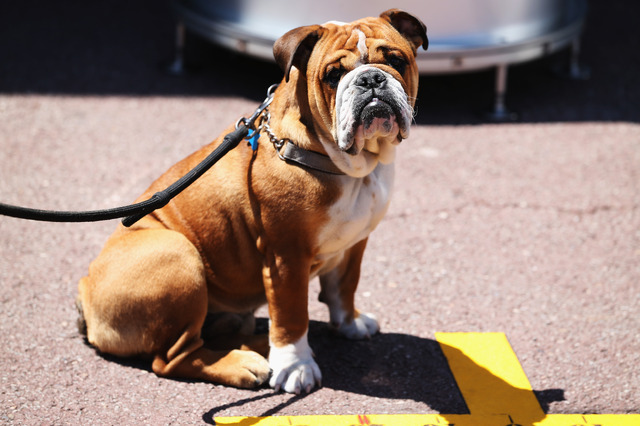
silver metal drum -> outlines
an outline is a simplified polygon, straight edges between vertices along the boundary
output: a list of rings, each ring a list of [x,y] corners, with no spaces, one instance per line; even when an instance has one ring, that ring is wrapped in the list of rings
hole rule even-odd
[[[256,57],[273,61],[272,48],[274,41],[287,31],[298,26],[322,23],[332,20],[351,21],[367,16],[375,16],[390,8],[399,8],[419,16],[427,26],[430,43],[428,51],[420,51],[417,60],[421,74],[464,72],[496,67],[496,111],[505,108],[500,97],[504,97],[508,65],[532,60],[570,46],[574,48],[574,60],[579,50],[579,39],[584,23],[587,7],[586,0],[397,0],[391,2],[382,0],[295,0],[174,0],[174,6],[179,19],[179,52],[184,27],[219,45]],[[572,65],[577,73],[577,60]]]

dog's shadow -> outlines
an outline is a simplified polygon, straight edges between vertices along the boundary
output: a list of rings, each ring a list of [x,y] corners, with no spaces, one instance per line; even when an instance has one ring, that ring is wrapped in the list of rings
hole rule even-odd
[[[368,340],[354,341],[339,337],[325,322],[311,321],[309,328],[309,341],[323,375],[323,388],[384,399],[412,400],[423,403],[440,414],[470,414],[461,394],[440,344],[435,340],[397,333],[381,333]],[[462,355],[463,368],[468,371],[472,370],[474,377],[479,377],[489,387],[505,388],[505,382],[477,364],[470,358]],[[211,423],[216,414],[230,407],[239,407],[252,402],[273,397],[273,393],[261,394],[223,406],[214,407],[202,416],[205,423]],[[564,400],[564,391],[560,389],[533,390],[543,410],[547,413],[550,403]],[[293,396],[288,400],[257,415],[262,416],[276,415],[283,408],[307,397],[311,398],[313,394]],[[102,354],[103,357],[131,367],[150,371],[148,362],[134,359],[121,359]],[[268,331],[268,320],[257,318],[257,332],[264,333]],[[514,387],[510,393],[529,392]],[[449,350],[460,351],[449,346]],[[542,419],[529,419],[533,422]]]
[[[441,344],[434,340],[396,333],[380,333],[369,340],[353,341],[338,337],[325,322],[310,321],[309,340],[323,374],[323,388],[384,399],[412,400],[423,403],[441,414],[470,414],[444,355]],[[504,388],[509,385],[464,355],[462,361],[464,370],[472,370],[474,377],[480,378],[489,387]],[[559,388],[534,392],[545,414],[551,402],[564,400],[564,391]],[[276,415],[282,408],[308,396],[300,395],[291,398],[285,402],[264,412],[260,416]],[[246,403],[268,398],[270,394],[262,394],[231,405],[238,408]],[[230,406],[213,408],[202,417],[210,422],[217,413]],[[258,319],[258,331],[267,332],[266,319]],[[529,392],[518,388],[511,388],[510,393]],[[532,418],[527,420],[532,422],[542,420]],[[450,350],[460,351],[449,346]]]
[[[450,413],[467,414],[468,410],[441,349],[436,341],[399,333],[381,333],[368,340],[353,341],[338,337],[326,323],[311,322],[309,333],[309,339],[319,365],[323,373],[323,387],[378,398],[412,400],[422,402],[440,413]]]

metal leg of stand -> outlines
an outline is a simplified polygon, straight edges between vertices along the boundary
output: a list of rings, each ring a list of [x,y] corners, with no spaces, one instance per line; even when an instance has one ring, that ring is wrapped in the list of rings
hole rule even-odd
[[[517,115],[507,109],[505,102],[507,88],[508,66],[507,64],[499,64],[496,69],[495,94],[494,107],[493,111],[488,114],[488,118],[493,121],[513,121],[517,119]]]
[[[179,20],[176,27],[176,40],[175,49],[176,49],[174,61],[167,67],[167,71],[171,74],[176,75],[184,75],[185,73],[184,57],[185,35],[185,26],[183,21]]]
[[[580,37],[576,37],[573,41],[571,47],[570,65],[569,74],[569,78],[576,80],[586,80],[590,78],[590,70],[586,67],[580,64],[579,58],[580,54],[581,46],[581,42]]]

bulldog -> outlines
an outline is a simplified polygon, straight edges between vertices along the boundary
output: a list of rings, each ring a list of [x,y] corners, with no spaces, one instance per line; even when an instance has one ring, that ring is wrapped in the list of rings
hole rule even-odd
[[[389,204],[394,174],[393,165],[396,146],[409,135],[418,84],[418,72],[415,59],[418,47],[428,48],[425,24],[409,13],[394,9],[373,17],[349,23],[334,22],[297,28],[283,35],[274,45],[274,58],[284,71],[284,78],[274,94],[267,118],[259,129],[257,150],[243,145],[231,151],[202,177],[163,208],[147,216],[128,229],[120,224],[79,283],[78,305],[81,325],[89,343],[101,352],[123,357],[141,356],[150,359],[153,371],[159,376],[197,379],[243,388],[253,388],[267,382],[275,389],[298,393],[321,385],[321,373],[307,339],[309,319],[307,304],[310,278],[320,277],[320,300],[328,306],[331,326],[348,339],[365,339],[380,331],[375,315],[357,311],[353,299],[360,276],[360,267],[369,234],[381,220]],[[165,188],[194,167],[220,143],[221,138],[171,167],[138,200],[144,200]],[[268,335],[254,335],[254,310],[267,303],[270,323]]]

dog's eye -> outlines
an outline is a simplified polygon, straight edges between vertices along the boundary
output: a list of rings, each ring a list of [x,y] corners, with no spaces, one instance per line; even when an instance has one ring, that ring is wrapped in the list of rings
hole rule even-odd
[[[324,78],[323,81],[333,88],[337,87],[342,77],[345,73],[345,69],[341,67],[339,68],[333,67],[329,69]]]
[[[394,55],[389,55],[387,58],[387,64],[393,68],[401,75],[403,75],[406,69],[407,63],[402,57]]]

